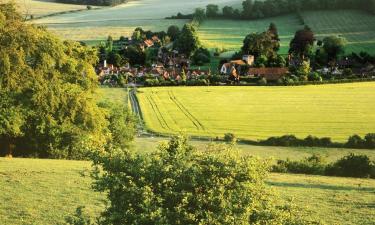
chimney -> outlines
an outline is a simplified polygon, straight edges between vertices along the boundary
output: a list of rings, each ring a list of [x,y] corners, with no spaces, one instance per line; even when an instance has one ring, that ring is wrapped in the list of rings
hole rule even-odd
[[[104,68],[107,68],[107,62],[108,61],[104,60],[103,65]]]

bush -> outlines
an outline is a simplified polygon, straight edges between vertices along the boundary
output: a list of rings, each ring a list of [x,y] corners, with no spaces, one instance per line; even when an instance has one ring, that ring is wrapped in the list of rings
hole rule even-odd
[[[155,86],[159,86],[160,82],[159,84],[159,80],[155,79],[146,79],[144,83],[145,86],[149,86],[150,87]]]
[[[323,80],[319,73],[315,72],[313,72],[308,75],[308,80],[311,81],[319,81],[319,82]]]
[[[289,159],[285,160],[278,160],[276,165],[273,167],[273,171],[276,172],[288,173],[307,174],[320,175],[324,175],[325,170],[326,166],[322,157],[319,155],[314,154],[314,155],[308,157],[301,161],[290,161]]]
[[[224,141],[227,143],[234,144],[238,141],[237,140],[236,136],[232,133],[226,133],[224,136]]]
[[[371,161],[368,156],[364,155],[355,155],[351,153],[332,164],[327,167],[326,172],[327,175],[351,177],[358,177],[362,178],[369,177],[375,178],[375,167],[374,162]]]
[[[208,81],[204,79],[196,79],[198,80],[193,79],[192,80],[188,80],[186,83],[186,85],[191,86],[206,86],[208,85]]]
[[[96,169],[93,175],[95,182],[94,186],[97,191],[107,192],[108,204],[99,221],[103,224],[234,224],[262,224],[307,224],[294,209],[289,207],[277,199],[269,191],[265,182],[268,172],[268,163],[249,156],[242,156],[230,148],[214,146],[209,147],[208,151],[198,151],[188,144],[186,137],[173,137],[169,143],[165,143],[160,146],[158,151],[147,155],[134,153],[130,151],[122,151],[114,150],[110,153],[97,155],[93,158]]]
[[[373,149],[375,148],[375,133],[370,133],[365,136],[365,141],[364,143],[366,148]]]
[[[296,137],[293,135],[283,135],[285,136],[277,137],[271,137],[266,140],[261,141],[258,143],[262,144],[274,146],[299,146],[300,144],[300,140]]]
[[[257,84],[258,82],[258,85],[263,86],[267,85],[267,80],[264,78],[260,78],[262,79],[258,80]]]
[[[364,140],[358,135],[352,135],[354,136],[350,136],[346,144],[345,145],[346,147],[351,148],[363,148],[364,146]]]

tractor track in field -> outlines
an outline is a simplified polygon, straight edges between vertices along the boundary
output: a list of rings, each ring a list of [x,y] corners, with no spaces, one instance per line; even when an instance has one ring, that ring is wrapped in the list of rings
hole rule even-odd
[[[169,96],[171,100],[181,111],[194,125],[197,129],[198,130],[206,130],[203,124],[199,122],[199,120],[191,114],[185,106],[180,102],[179,102],[175,96],[172,91],[168,91]]]
[[[162,127],[167,130],[172,130],[168,125],[168,124],[165,120],[161,112],[160,111],[160,110],[152,97],[153,96],[147,96],[147,99],[153,110],[154,111],[159,122]]]

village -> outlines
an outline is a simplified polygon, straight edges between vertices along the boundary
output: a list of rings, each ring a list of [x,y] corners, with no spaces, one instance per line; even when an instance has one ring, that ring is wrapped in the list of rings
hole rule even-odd
[[[193,56],[180,52],[174,46],[174,44],[166,32],[157,32],[145,31],[138,27],[131,37],[122,37],[118,40],[113,40],[110,36],[106,44],[99,47],[100,53],[100,61],[96,68],[100,84],[115,87],[129,85],[143,86],[206,85],[267,85],[284,85],[323,81],[359,79],[375,79],[375,65],[366,61],[362,62],[355,55],[337,60],[330,64],[317,68],[313,66],[309,59],[302,59],[292,54],[282,55],[277,55],[278,62],[271,66],[260,63],[263,56],[256,57],[250,54],[243,54],[230,58],[220,58],[220,62],[212,68],[210,61],[214,56],[206,49],[202,50],[205,55],[206,63],[197,63],[192,60]],[[121,54],[135,59],[122,60]],[[200,47],[196,52],[202,51]]]

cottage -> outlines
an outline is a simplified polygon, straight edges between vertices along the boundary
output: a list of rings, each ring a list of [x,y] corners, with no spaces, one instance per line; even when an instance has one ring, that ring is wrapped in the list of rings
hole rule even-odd
[[[240,67],[243,66],[247,65],[249,66],[253,65],[254,61],[254,56],[250,55],[244,55],[242,58],[242,60],[233,60],[227,63],[224,63],[221,68],[219,72],[223,75],[230,75],[232,70],[233,70],[233,66],[240,74]]]
[[[279,68],[250,68],[248,71],[248,75],[250,76],[264,78],[268,81],[276,81],[288,74],[289,72],[288,68],[285,67],[281,68],[277,67]]]

